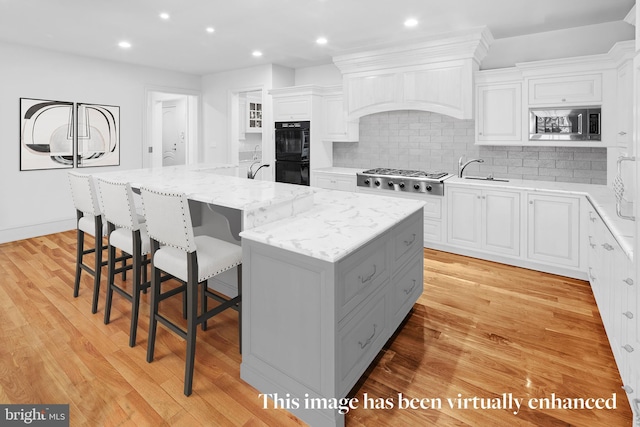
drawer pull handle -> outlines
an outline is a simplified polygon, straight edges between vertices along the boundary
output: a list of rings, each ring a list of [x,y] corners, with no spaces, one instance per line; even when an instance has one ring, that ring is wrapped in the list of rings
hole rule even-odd
[[[634,350],[634,349],[631,345],[627,344],[621,347],[626,350],[628,353],[632,353]]]
[[[589,214],[589,219],[593,222],[595,222],[597,219],[598,218],[593,216],[593,212],[590,211]]]
[[[409,246],[414,243],[414,242],[416,238],[416,234],[414,233],[413,232],[411,240],[405,240],[404,242],[406,246]]]
[[[630,286],[631,286],[635,283],[634,282],[631,278],[628,278],[622,281],[624,282]]]
[[[362,275],[358,277],[360,278],[362,284],[363,284],[371,280],[376,273],[376,264],[374,264],[373,267],[373,271],[370,275],[363,279]]]
[[[415,289],[417,282],[414,278],[413,280],[413,287],[412,285],[410,289],[403,289],[404,293],[407,295],[408,295]]]
[[[593,248],[597,247],[596,246],[596,244],[592,242],[592,236],[588,236],[590,246]]]
[[[634,389],[628,385],[626,385],[622,386],[622,388],[626,393],[631,394],[634,392]]]
[[[627,134],[625,131],[621,131],[617,133],[621,136],[623,136]]]
[[[377,327],[377,324],[374,324],[373,327],[373,332],[371,336],[363,343],[360,341],[358,342],[360,346],[361,349],[363,349],[369,345],[375,336],[376,331]]]
[[[633,319],[634,315],[630,312],[628,311],[624,313],[622,313],[622,314],[629,319]]]
[[[614,247],[611,245],[607,243],[603,243],[605,244],[602,244],[602,246],[605,250],[610,251],[614,250]]]

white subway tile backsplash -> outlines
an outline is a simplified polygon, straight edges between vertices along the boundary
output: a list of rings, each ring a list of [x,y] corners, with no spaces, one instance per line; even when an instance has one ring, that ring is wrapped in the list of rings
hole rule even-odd
[[[607,157],[606,148],[513,146],[475,146],[474,120],[462,120],[452,117],[429,112],[404,110],[380,113],[365,116],[360,119],[360,141],[351,143],[339,142],[333,145],[334,166],[363,168],[384,167],[456,172],[458,159],[463,154],[467,160],[480,157],[486,161],[482,164],[472,164],[466,169],[471,173],[493,174],[502,178],[606,184],[606,163]]]

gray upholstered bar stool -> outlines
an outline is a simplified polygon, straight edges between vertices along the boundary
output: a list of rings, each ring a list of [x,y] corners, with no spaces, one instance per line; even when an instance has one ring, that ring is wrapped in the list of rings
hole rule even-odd
[[[115,291],[132,303],[129,347],[135,346],[141,293],[149,287],[147,280],[146,268],[149,262],[146,255],[150,253],[150,242],[144,222],[139,221],[135,206],[133,192],[129,183],[113,181],[98,178],[98,186],[108,230],[108,259],[107,292],[104,317],[104,323],[108,324],[110,320],[113,292]],[[131,294],[123,287],[118,286],[115,282],[115,275],[129,269],[133,269],[133,280]],[[116,269],[116,248],[132,256],[132,263]]]
[[[103,222],[102,213],[94,181],[90,175],[73,172],[68,172],[72,195],[77,217],[77,237],[76,268],[74,288],[74,297],[78,297],[82,269],[94,277],[92,313],[96,314],[97,310],[100,287],[101,269],[107,263],[102,261],[102,254],[105,247],[102,239],[106,234],[106,226]],[[85,232],[94,237],[95,243],[94,247],[85,250]],[[93,268],[83,261],[84,255],[95,253],[95,262]]]
[[[241,316],[241,273],[242,253],[241,246],[208,236],[194,236],[188,201],[184,194],[161,191],[142,187],[141,193],[149,235],[151,239],[152,267],[149,337],[147,351],[147,362],[153,361],[157,322],[161,323],[176,333],[187,341],[184,394],[188,396],[192,393],[197,325],[205,326],[208,319],[228,308],[235,308]],[[186,331],[162,315],[158,313],[159,302],[167,297],[160,292],[161,270],[186,284],[187,318],[187,326]],[[207,309],[205,301],[209,297],[217,299],[207,288],[207,279],[237,266],[238,276],[238,296],[228,299],[211,309]],[[202,311],[198,314],[198,289],[199,285]]]

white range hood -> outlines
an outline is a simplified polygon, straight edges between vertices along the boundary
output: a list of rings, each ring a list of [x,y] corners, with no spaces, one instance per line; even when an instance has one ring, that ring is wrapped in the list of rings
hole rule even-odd
[[[479,69],[479,65],[487,53],[493,38],[490,31],[485,27],[458,32],[443,34],[419,43],[337,56],[332,59],[343,75],[343,91],[345,105],[349,120],[355,120],[365,115],[386,111],[401,110],[419,110],[435,112],[461,119],[473,119],[473,73]]]

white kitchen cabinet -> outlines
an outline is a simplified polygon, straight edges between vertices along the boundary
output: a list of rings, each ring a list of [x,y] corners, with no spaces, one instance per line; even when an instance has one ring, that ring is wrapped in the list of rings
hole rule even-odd
[[[312,171],[311,173],[312,185],[322,188],[336,190],[348,191],[355,192],[357,180],[355,173],[351,175],[339,173],[335,173],[324,171]]]
[[[629,60],[623,63],[617,70],[616,105],[616,144],[619,150],[619,155],[630,156],[633,151],[631,146],[633,130],[633,70],[632,61]]]
[[[311,97],[304,95],[300,95],[296,96],[273,96],[273,117],[275,122],[286,121],[307,121],[311,120],[311,112],[312,108]]]
[[[580,198],[574,197],[529,193],[527,197],[528,204],[527,219],[527,255],[528,259],[545,263],[579,268],[580,262],[579,244]]]
[[[502,254],[518,256],[520,251],[520,192],[514,192],[449,186],[447,198],[448,202],[448,244],[457,245]]]
[[[602,101],[602,73],[594,73],[591,74],[560,75],[531,78],[528,79],[528,104],[532,106],[559,106],[565,104],[594,104],[599,105]]]
[[[337,89],[327,88],[322,97],[323,125],[322,127],[323,135],[323,140],[328,141],[335,142],[358,141],[359,137],[359,121],[355,120],[348,120],[341,86]]]
[[[523,122],[522,87],[522,82],[493,84],[476,85],[476,107],[475,111],[476,119],[476,144],[513,143],[522,144],[523,137],[522,120]]]

